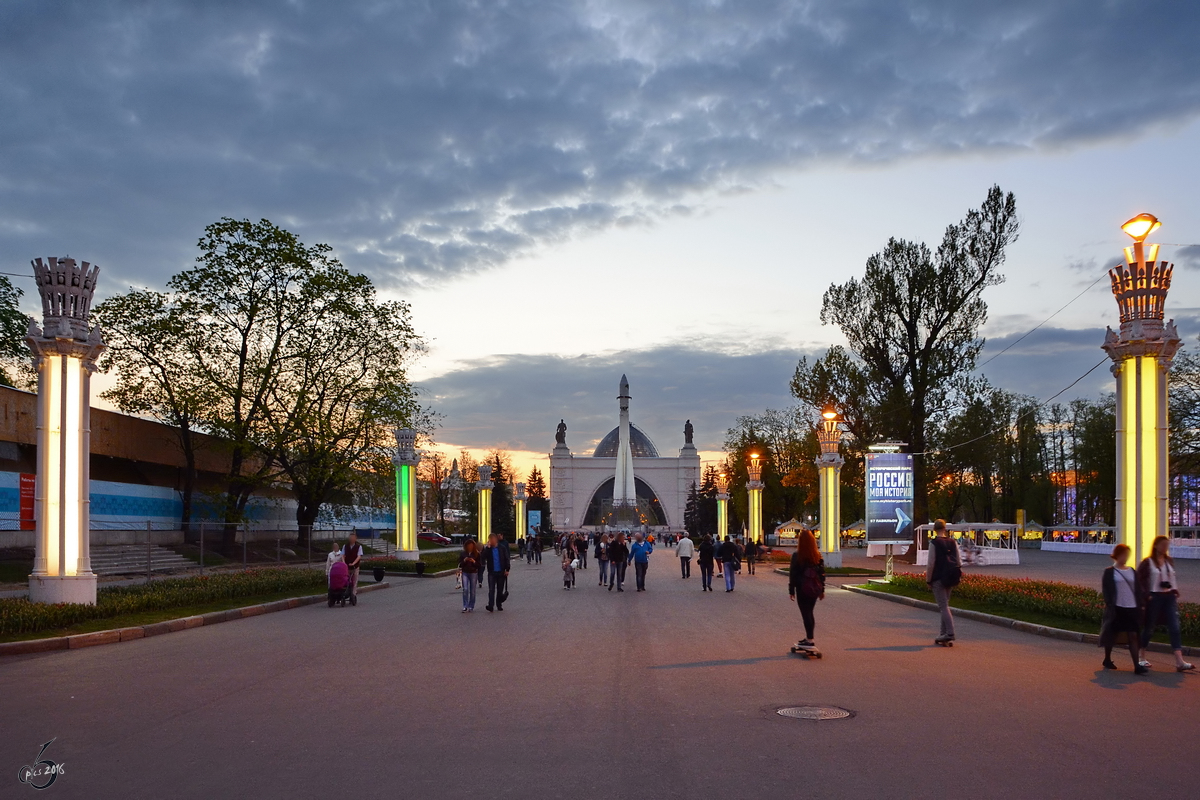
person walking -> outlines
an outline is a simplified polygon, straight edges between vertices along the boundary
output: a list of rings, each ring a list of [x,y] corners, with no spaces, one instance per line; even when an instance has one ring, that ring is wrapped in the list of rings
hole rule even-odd
[[[625,578],[627,565],[630,554],[629,548],[626,542],[624,533],[618,533],[615,540],[609,544],[608,552],[610,567],[610,578],[607,590],[612,591],[614,584],[618,592],[623,592],[623,585]]]
[[[715,556],[715,549],[712,535],[706,534],[698,547],[698,560],[702,581],[702,591],[712,592],[711,583],[712,585]]]
[[[486,606],[486,611],[503,610],[503,604],[508,597],[507,588],[507,580],[510,570],[510,553],[507,542],[501,540],[498,534],[490,534],[487,546],[483,548],[481,559],[487,574],[488,584],[488,602]]]
[[[575,561],[569,548],[563,546],[561,555],[564,584],[564,589],[569,590],[574,586],[575,580]]]
[[[608,536],[606,533],[600,535],[597,540],[595,551],[595,556],[599,566],[599,586],[604,587],[608,580],[609,559],[608,556]]]
[[[645,580],[649,563],[649,558],[653,551],[653,543],[644,540],[643,533],[639,532],[634,535],[635,542],[630,548],[629,560],[634,564],[637,589],[638,593],[645,591]]]
[[[935,539],[931,540],[927,559],[926,578],[941,613],[941,632],[934,642],[938,644],[946,644],[955,640],[953,617],[949,605],[952,590],[961,580],[961,562],[957,542],[950,536],[944,520],[939,519],[934,522]]]
[[[748,541],[745,550],[745,561],[748,575],[755,575],[755,565],[758,558],[758,552],[759,546],[757,542],[752,539]]]
[[[826,581],[823,561],[818,548],[815,537],[811,531],[803,530],[798,534],[796,551],[792,554],[789,572],[789,597],[796,602],[801,612],[806,636],[797,643],[797,647],[815,647],[815,619],[814,612],[817,601],[824,599]]]
[[[1173,558],[1169,555],[1170,539],[1166,536],[1157,536],[1152,543],[1151,554],[1139,564],[1138,573],[1146,601],[1144,625],[1141,635],[1141,648],[1143,653],[1148,646],[1155,628],[1161,622],[1165,623],[1178,672],[1192,671],[1195,666],[1183,659],[1178,606],[1179,591]],[[1148,668],[1149,664],[1142,655],[1141,665]]]
[[[581,568],[587,569],[587,565],[590,545],[590,535],[586,533],[580,535],[576,543],[577,547],[577,557],[580,563]]]
[[[363,551],[362,546],[358,543],[356,531],[350,530],[348,541],[343,551],[343,559],[349,570],[351,590],[351,596],[356,598],[359,575]]]
[[[468,613],[473,611],[476,600],[476,588],[478,584],[479,571],[482,566],[479,559],[480,555],[478,545],[474,539],[467,539],[460,554],[458,564],[458,574],[462,584],[463,609],[461,613]]]
[[[1102,575],[1102,593],[1105,605],[1101,624],[1100,643],[1105,653],[1102,665],[1104,669],[1118,669],[1110,657],[1118,634],[1125,634],[1136,674],[1145,674],[1149,669],[1140,662],[1138,636],[1143,605],[1144,594],[1141,576],[1127,565],[1131,552],[1130,546],[1122,543],[1115,546],[1110,557],[1114,563],[1105,569]]]
[[[534,538],[534,563],[540,565],[542,561],[542,554],[544,547],[541,537],[539,535]]]
[[[737,545],[728,535],[719,547],[718,556],[722,564],[727,593],[734,591],[735,579],[735,572],[737,568],[739,559]]]
[[[328,577],[332,568],[333,564],[343,560],[342,557],[341,551],[335,540],[331,545],[331,550],[327,557],[325,568],[326,577]]]
[[[690,578],[690,572],[691,560],[694,554],[694,545],[686,531],[679,540],[676,549],[676,554],[679,560],[681,571],[681,578],[686,579]]]

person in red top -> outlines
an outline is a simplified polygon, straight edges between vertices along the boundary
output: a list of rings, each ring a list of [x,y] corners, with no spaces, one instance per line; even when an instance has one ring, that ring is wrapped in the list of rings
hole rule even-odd
[[[357,541],[357,537],[356,532],[352,530],[349,535],[349,539],[343,551],[343,560],[349,570],[351,585],[351,595],[357,597],[357,586],[362,554],[362,547]]]

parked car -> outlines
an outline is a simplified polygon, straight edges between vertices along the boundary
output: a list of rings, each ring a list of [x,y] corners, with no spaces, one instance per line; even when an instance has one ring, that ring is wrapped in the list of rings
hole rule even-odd
[[[423,531],[418,534],[418,539],[430,542],[443,546],[449,546],[453,543],[451,539],[439,533],[430,531]]]

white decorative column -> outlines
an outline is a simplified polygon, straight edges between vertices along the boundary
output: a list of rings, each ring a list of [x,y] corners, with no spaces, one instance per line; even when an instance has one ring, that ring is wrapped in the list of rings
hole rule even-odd
[[[526,507],[527,503],[526,486],[524,482],[517,482],[515,486],[514,498],[515,512],[514,516],[515,520],[514,526],[515,542],[519,543],[527,534],[526,515]]]
[[[760,543],[764,542],[762,526],[762,492],[765,484],[761,481],[762,464],[758,453],[751,453],[748,468],[748,507],[749,525],[747,535],[752,541]]]
[[[480,547],[487,545],[491,532],[491,509],[492,491],[494,487],[494,483],[490,478],[492,467],[486,464],[478,466],[479,480],[476,485],[478,492],[478,543]]]
[[[34,259],[33,270],[43,305],[43,328],[31,321],[26,339],[38,370],[37,473],[35,496],[36,542],[34,568],[29,580],[29,597],[32,602],[96,604],[97,583],[91,569],[89,548],[90,438],[90,377],[105,346],[99,328],[89,328],[90,307],[100,269],[85,262],[78,266],[73,258]]]
[[[1120,310],[1120,332],[1108,328],[1103,348],[1114,362],[1112,369],[1117,385],[1116,439],[1117,465],[1116,527],[1118,541],[1131,547],[1135,563],[1149,555],[1154,537],[1168,534],[1168,371],[1181,342],[1172,319],[1164,324],[1166,295],[1170,287],[1173,269],[1170,263],[1157,260],[1159,245],[1144,245],[1144,239],[1160,225],[1156,218],[1144,213],[1121,226],[1135,240],[1134,247],[1125,249],[1125,263],[1110,270],[1112,289]]]
[[[821,454],[815,461],[819,474],[820,498],[820,547],[825,566],[833,568],[842,567],[842,555],[840,549],[840,470],[844,463],[839,451],[841,436],[836,412],[831,410],[823,412],[821,425],[817,431]]]
[[[728,533],[728,504],[730,497],[728,491],[730,482],[729,477],[725,472],[720,472],[716,479],[716,485],[718,492],[716,496],[717,504],[717,540],[723,542]]]
[[[403,428],[395,430],[397,448],[392,460],[395,467],[396,483],[396,556],[398,560],[419,561],[419,550],[417,538],[416,473],[420,458],[415,448],[416,432],[411,429]]]

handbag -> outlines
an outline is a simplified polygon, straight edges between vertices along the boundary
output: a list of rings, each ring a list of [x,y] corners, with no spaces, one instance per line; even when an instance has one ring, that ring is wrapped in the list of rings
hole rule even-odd
[[[461,573],[456,573],[456,582],[455,589],[461,590],[463,588],[463,584],[462,577]]]
[[[577,557],[570,562],[571,569],[578,569],[580,565],[580,561]]]

